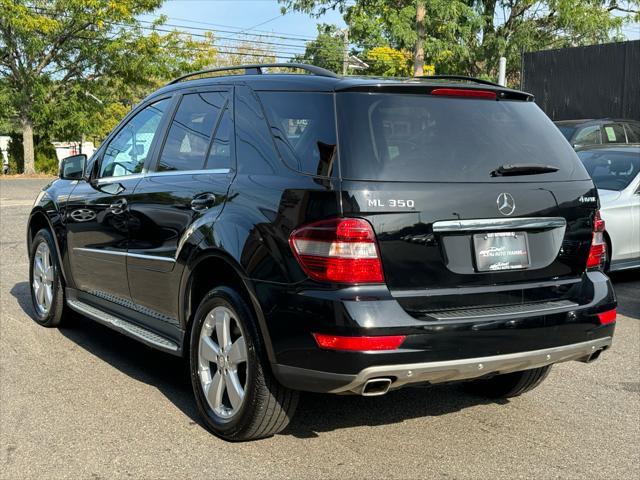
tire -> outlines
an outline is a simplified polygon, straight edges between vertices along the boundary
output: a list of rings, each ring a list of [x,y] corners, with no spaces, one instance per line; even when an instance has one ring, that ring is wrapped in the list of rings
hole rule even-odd
[[[209,292],[201,302],[193,320],[190,337],[189,369],[198,411],[208,429],[217,436],[230,441],[243,441],[269,437],[281,431],[288,425],[297,405],[299,394],[280,385],[271,373],[263,342],[251,311],[241,296],[232,289],[221,287]],[[221,351],[218,344],[227,344],[226,348]],[[244,356],[240,346],[244,338]],[[226,335],[224,325],[228,316]]]
[[[507,398],[516,397],[536,388],[546,379],[551,370],[551,364],[547,366],[513,373],[499,375],[486,379],[481,379],[468,382],[464,385],[469,392],[477,395],[490,398]]]
[[[59,327],[67,311],[64,296],[64,291],[57,253],[52,235],[48,229],[41,229],[35,236],[31,245],[30,255],[29,280],[31,297],[34,310],[34,319],[41,325],[47,327]]]

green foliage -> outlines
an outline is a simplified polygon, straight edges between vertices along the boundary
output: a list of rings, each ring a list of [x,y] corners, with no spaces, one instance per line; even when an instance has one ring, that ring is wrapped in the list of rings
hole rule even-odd
[[[178,32],[159,32],[163,18],[151,25],[141,23],[137,18],[158,8],[163,0],[0,0],[0,114],[0,127],[7,124],[13,129],[19,129],[26,125],[32,125],[36,133],[46,133],[49,138],[80,139],[82,134],[92,137],[105,135],[105,125],[113,125],[118,114],[141,99],[144,94],[184,71],[213,64],[217,57],[212,35],[197,40]],[[26,165],[32,169],[33,159],[26,158]]]
[[[9,142],[8,149],[9,172],[13,174],[18,173],[22,173],[24,169],[24,162],[22,142],[22,135],[16,132],[12,132],[8,135],[11,137]]]
[[[57,174],[58,170],[58,162],[55,147],[47,138],[35,136],[35,171],[39,173],[52,174]],[[9,170],[12,174],[16,174],[24,173],[24,160],[22,134],[17,132],[12,132],[8,135],[11,137],[8,148]]]
[[[621,39],[621,28],[632,21],[640,20],[640,0],[421,0],[426,6],[424,50],[426,64],[434,64],[438,73],[463,74],[496,79],[499,56],[507,57],[507,78],[512,83],[518,83],[521,52],[599,43]],[[305,12],[315,16],[323,14],[327,9],[337,9],[342,12],[350,30],[350,40],[359,49],[366,53],[377,47],[387,46],[397,50],[413,51],[418,40],[416,32],[416,0],[279,0],[285,10]],[[370,63],[371,59],[364,56],[363,60]]]
[[[318,27],[318,34],[315,40],[307,43],[304,54],[296,56],[293,62],[311,63],[315,65],[338,73],[342,73],[344,58],[344,42],[342,34],[334,25],[319,24]]]
[[[36,149],[35,156],[35,166],[36,172],[45,174],[54,175],[58,174],[59,165],[55,152],[53,157],[37,150]]]
[[[379,76],[404,77],[411,75],[411,56],[410,52],[397,50],[390,47],[377,47],[370,50],[366,53],[366,60],[370,67],[366,73]]]

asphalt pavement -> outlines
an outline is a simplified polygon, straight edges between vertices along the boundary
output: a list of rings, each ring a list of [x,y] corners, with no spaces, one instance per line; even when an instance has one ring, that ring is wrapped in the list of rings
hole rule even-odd
[[[45,329],[31,320],[25,235],[27,217],[32,201],[45,180],[0,179],[0,479],[51,478],[109,479],[114,478],[319,478],[636,478],[640,469],[640,271],[613,276],[620,304],[615,344],[594,364],[568,363],[555,366],[547,381],[531,393],[508,401],[492,402],[465,393],[459,386],[411,387],[380,397],[366,397],[304,394],[292,424],[282,433],[269,439],[240,444],[228,443],[211,436],[199,423],[183,361],[152,350],[81,317],[62,329]]]

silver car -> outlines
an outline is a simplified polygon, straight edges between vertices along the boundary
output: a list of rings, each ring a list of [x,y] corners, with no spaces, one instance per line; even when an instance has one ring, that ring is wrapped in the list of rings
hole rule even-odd
[[[605,237],[607,241],[607,267],[611,271],[640,267],[640,145],[616,145],[614,146],[595,146],[579,149],[577,153],[591,176],[598,190],[601,204],[600,212],[605,224]]]

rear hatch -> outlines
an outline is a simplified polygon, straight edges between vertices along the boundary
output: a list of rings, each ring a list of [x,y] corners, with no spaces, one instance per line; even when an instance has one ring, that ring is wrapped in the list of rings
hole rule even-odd
[[[367,217],[376,232],[387,285],[407,311],[418,316],[445,309],[579,300],[581,279],[591,243],[593,219],[597,205],[597,194],[591,180],[570,145],[544,113],[523,93],[464,88],[442,88],[444,95],[432,94],[426,87],[421,91],[349,91],[336,94],[342,185],[342,203],[344,215]],[[479,97],[477,91],[490,93]]]

